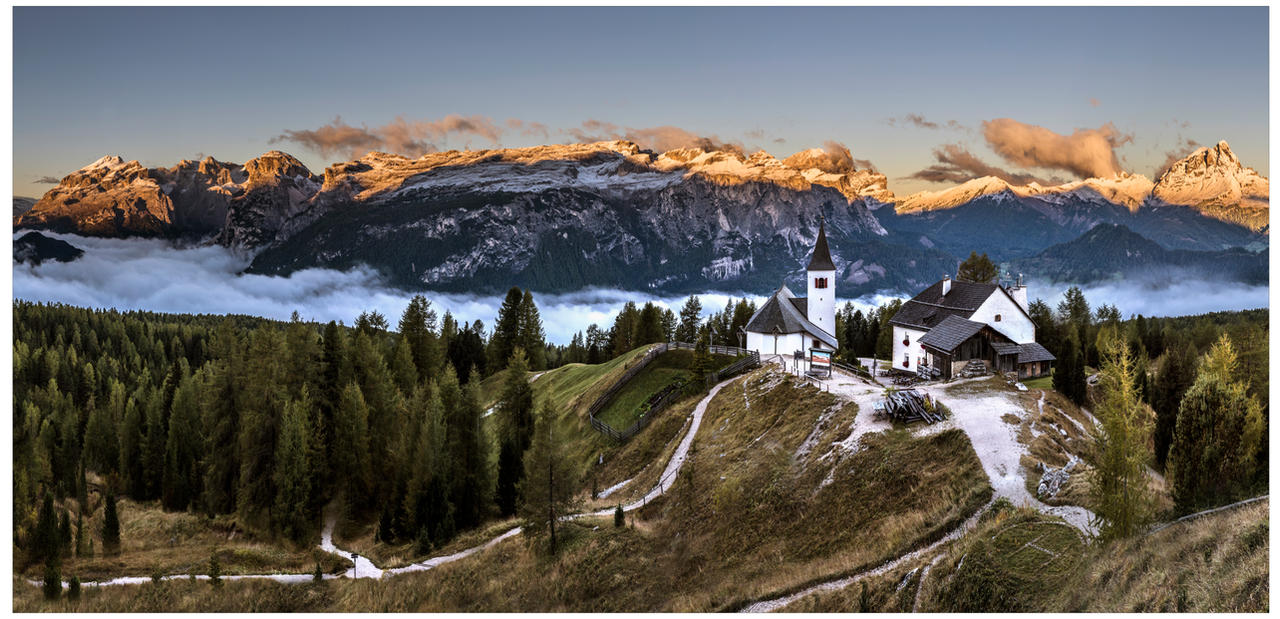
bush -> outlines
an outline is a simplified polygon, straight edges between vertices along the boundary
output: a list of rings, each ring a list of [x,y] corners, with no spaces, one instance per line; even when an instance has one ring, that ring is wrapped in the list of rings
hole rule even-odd
[[[614,515],[614,523],[615,527],[622,527],[625,522],[625,517],[623,509],[621,505],[619,505],[615,508]]]
[[[218,587],[222,584],[221,579],[221,568],[215,551],[211,556],[209,562],[209,569],[208,573],[211,584],[215,587]]]
[[[67,596],[69,600],[74,601],[79,600],[81,589],[81,582],[78,576],[73,576],[68,585]]]
[[[318,583],[323,581],[323,573],[319,562],[316,562],[313,574],[313,581]]]
[[[62,588],[60,569],[56,563],[52,561],[46,564],[42,589],[46,599],[51,600],[56,600],[61,596]]]

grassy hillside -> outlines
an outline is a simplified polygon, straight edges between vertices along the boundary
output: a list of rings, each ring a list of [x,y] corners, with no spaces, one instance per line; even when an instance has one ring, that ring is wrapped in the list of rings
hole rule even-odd
[[[693,351],[682,349],[668,351],[656,357],[648,365],[629,381],[625,387],[615,394],[608,406],[597,417],[617,430],[625,430],[638,420],[638,407],[654,394],[676,381],[686,379],[693,364]],[[710,369],[718,369],[732,362],[734,357],[723,355],[712,355]]]

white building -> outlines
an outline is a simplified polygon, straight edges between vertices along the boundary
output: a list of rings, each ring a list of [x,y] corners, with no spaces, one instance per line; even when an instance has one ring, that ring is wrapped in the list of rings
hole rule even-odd
[[[757,310],[746,326],[746,348],[764,355],[790,355],[800,350],[807,356],[811,349],[835,351],[839,347],[835,334],[835,280],[836,268],[829,251],[824,222],[820,222],[820,227],[812,257],[807,268],[807,297],[797,297],[784,285]]]
[[[953,281],[947,276],[905,303],[890,321],[894,328],[892,367],[897,371],[918,372],[923,368],[938,371],[943,378],[950,378],[971,360],[980,360],[991,370],[1001,372],[1017,371],[1021,378],[1048,375],[1055,357],[1035,340],[1035,326],[1029,315],[1026,287],[1019,282],[1006,287],[999,284]]]

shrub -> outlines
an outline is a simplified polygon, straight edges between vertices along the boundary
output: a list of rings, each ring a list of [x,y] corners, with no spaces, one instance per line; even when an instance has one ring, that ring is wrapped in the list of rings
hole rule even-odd
[[[45,565],[44,579],[42,588],[45,598],[49,600],[57,600],[61,595],[62,591],[62,587],[60,570],[56,562],[50,561]]]
[[[218,587],[222,584],[221,579],[221,570],[220,563],[215,552],[210,556],[208,573],[211,584],[215,587]]]
[[[79,600],[81,589],[81,582],[78,576],[73,576],[68,585],[67,596],[69,600],[74,601]]]
[[[614,523],[615,527],[622,527],[625,522],[625,518],[624,511],[621,505],[619,505],[615,508],[614,515]]]
[[[313,581],[318,583],[323,581],[323,573],[319,562],[316,562],[313,574]]]

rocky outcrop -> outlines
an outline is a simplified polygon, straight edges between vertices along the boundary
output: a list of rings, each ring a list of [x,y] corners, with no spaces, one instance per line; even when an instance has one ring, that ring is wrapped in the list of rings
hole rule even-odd
[[[223,225],[217,238],[219,243],[237,250],[247,251],[275,241],[282,231],[303,213],[311,208],[313,199],[321,188],[320,179],[316,177],[295,157],[279,151],[271,151],[244,164],[245,180],[238,186],[239,191],[230,202]]]
[[[1211,217],[1246,226],[1259,232],[1269,228],[1269,180],[1241,163],[1224,140],[1215,146],[1200,148],[1187,157],[1175,163],[1157,180],[1152,196],[1165,204],[1190,206]]]
[[[84,251],[60,239],[55,239],[33,231],[25,234],[13,242],[13,258],[16,263],[28,263],[32,265],[39,265],[46,261],[71,262],[84,255]]]

